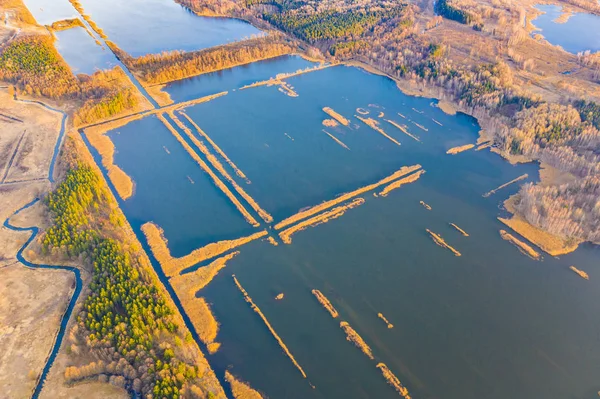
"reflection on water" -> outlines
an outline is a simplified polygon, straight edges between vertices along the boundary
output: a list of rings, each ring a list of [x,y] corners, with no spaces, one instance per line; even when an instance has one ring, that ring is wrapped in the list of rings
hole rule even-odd
[[[531,22],[540,29],[539,33],[541,33],[547,41],[555,45],[559,45],[568,52],[575,53],[581,52],[589,50],[593,52],[600,51],[600,16],[584,13],[576,13],[569,18],[567,22],[563,23],[558,23],[554,21],[562,14],[560,5],[539,5],[535,6],[544,13]]]
[[[101,1],[93,0],[82,0],[81,3],[86,12],[106,34],[108,38],[132,56],[138,56],[150,53],[159,53],[163,51],[182,50],[187,51],[201,49],[243,39],[261,33],[258,29],[243,21],[225,18],[219,18],[199,17],[177,4],[171,0],[105,0]]]
[[[95,42],[94,37],[93,39],[83,27],[75,27],[66,30],[55,32],[57,39],[55,46],[61,55],[69,65],[75,74],[83,73],[90,74],[98,70],[110,69],[119,63],[113,53],[108,49]]]
[[[451,147],[476,141],[479,128],[473,119],[464,115],[447,116],[429,99],[406,96],[388,79],[342,65],[288,79],[300,97],[289,97],[270,86],[235,92],[185,111],[253,182],[238,181],[277,221],[300,210],[375,181],[406,165],[418,163],[428,172],[416,182],[400,188],[384,198],[365,194],[366,203],[327,223],[295,234],[291,245],[274,246],[259,240],[241,248],[241,252],[200,294],[208,299],[220,324],[218,339],[224,345],[209,360],[220,376],[227,368],[272,398],[398,398],[397,393],[386,383],[374,363],[348,342],[338,322],[347,320],[372,348],[376,361],[384,362],[416,398],[480,399],[593,397],[599,389],[600,357],[598,314],[600,310],[600,279],[597,271],[599,248],[585,245],[574,253],[557,259],[546,255],[541,262],[532,261],[500,238],[499,205],[519,188],[514,184],[485,199],[482,194],[526,172],[532,181],[538,177],[536,164],[512,165],[488,151],[469,151],[453,156],[444,153]],[[172,250],[181,255],[211,235],[229,236],[244,229],[243,222],[205,177],[173,138],[152,116],[110,133],[118,151],[114,160],[136,180],[136,195],[122,205],[137,234],[142,221],[154,220],[165,229]],[[306,372],[315,390],[302,378],[235,287],[230,274],[235,274]],[[322,131],[325,105],[351,120],[350,127],[324,128],[351,148],[346,150]],[[355,118],[357,107],[379,122],[382,129],[402,144],[398,146]],[[315,288],[323,291],[340,313],[339,319],[332,319],[310,292]],[[429,227],[462,253],[461,258],[435,245],[425,231]],[[572,263],[591,274],[588,282],[567,269]],[[222,76],[212,75],[215,81],[202,77],[207,87],[222,85]],[[417,142],[384,119],[404,127],[422,141]],[[391,330],[376,316],[381,311],[394,326]],[[451,221],[471,234],[465,238],[450,225]],[[281,64],[273,62],[269,77],[278,73]],[[433,207],[429,212],[419,204],[422,199]],[[273,299],[279,292],[286,295],[280,302]],[[200,186],[189,185],[188,174]]]
[[[38,24],[43,25],[50,25],[54,22],[66,19],[74,18],[79,16],[77,12],[68,0],[23,0],[24,3],[34,17]]]

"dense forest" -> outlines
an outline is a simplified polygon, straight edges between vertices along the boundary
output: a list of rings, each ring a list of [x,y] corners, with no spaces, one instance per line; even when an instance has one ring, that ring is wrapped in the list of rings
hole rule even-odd
[[[116,49],[124,63],[139,76],[146,84],[158,84],[214,71],[252,62],[257,60],[279,56],[291,53],[295,47],[285,42],[279,35],[269,35],[246,40],[242,43],[234,43],[192,52],[175,51],[158,54],[150,54],[136,58],[132,58],[120,50]]]
[[[82,101],[82,105],[75,115],[75,124],[90,123],[119,113],[128,109],[133,109],[139,104],[132,87],[123,72],[118,67],[109,71],[99,71],[90,76],[86,75],[80,75],[76,77],[54,47],[53,38],[47,35],[33,35],[20,35],[0,48],[0,81],[8,82],[16,87],[17,92],[29,95],[42,96],[54,99],[66,99]]]
[[[199,370],[194,364],[194,356],[183,356],[185,342],[191,342],[191,335],[183,336],[178,325],[173,317],[174,311],[167,303],[163,294],[142,266],[136,255],[122,245],[119,240],[107,233],[107,229],[120,227],[122,220],[109,205],[108,198],[103,183],[95,172],[88,166],[77,164],[68,171],[64,180],[45,200],[52,217],[53,224],[45,233],[42,240],[44,252],[58,255],[65,254],[92,266],[93,270],[89,293],[77,318],[77,325],[70,335],[72,343],[68,350],[75,353],[89,352],[94,361],[85,365],[68,367],[65,373],[66,380],[71,383],[91,378],[112,382],[146,398],[178,398],[186,392],[189,397],[205,398],[213,396],[201,388]]]
[[[449,19],[456,21],[463,24],[469,24],[473,21],[473,17],[469,13],[458,8],[448,3],[448,0],[437,0],[435,3],[435,11],[437,14]]]

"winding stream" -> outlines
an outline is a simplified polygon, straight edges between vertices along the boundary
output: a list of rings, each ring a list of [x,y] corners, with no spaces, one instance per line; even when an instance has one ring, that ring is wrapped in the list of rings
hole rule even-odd
[[[17,260],[27,267],[34,269],[48,269],[68,271],[74,273],[76,286],[68,305],[61,319],[60,326],[53,345],[42,371],[36,383],[32,398],[38,398],[43,388],[44,383],[60,349],[66,330],[68,323],[73,312],[74,307],[81,292],[82,286],[81,272],[76,267],[40,264],[36,264],[28,261],[24,258],[23,253],[28,246],[36,237],[39,231],[39,227],[21,227],[15,226],[10,223],[10,218],[29,208],[39,202],[39,197],[33,200],[16,211],[4,221],[4,227],[13,231],[24,232],[30,232],[31,234],[29,238],[18,251],[16,256]],[[18,101],[37,104],[49,110],[62,113],[63,117],[61,123],[61,128],[54,149],[48,173],[48,181],[53,183],[54,179],[53,175],[57,157],[64,137],[67,117],[66,113],[39,101],[29,100],[18,100]]]

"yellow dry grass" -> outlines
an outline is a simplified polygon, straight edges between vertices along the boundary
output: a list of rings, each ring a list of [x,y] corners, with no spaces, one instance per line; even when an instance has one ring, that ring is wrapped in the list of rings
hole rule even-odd
[[[332,317],[333,318],[337,318],[339,314],[335,308],[324,294],[322,294],[319,290],[313,289],[312,291],[313,295],[317,298],[318,302],[329,312]]]
[[[111,139],[97,130],[91,130],[87,132],[87,137],[91,145],[97,150],[100,155],[102,160],[102,164],[108,172],[108,176],[119,196],[124,200],[128,199],[132,196],[134,188],[133,180],[121,169],[116,165],[114,163],[115,146]]]
[[[174,102],[171,97],[169,93],[163,90],[165,86],[164,84],[160,84],[162,85],[144,86],[146,90],[155,101],[162,107],[174,104]]]
[[[579,269],[574,266],[570,266],[569,268],[574,272],[584,279],[589,280],[589,275],[585,272]]]
[[[493,141],[489,141],[481,144],[476,148],[476,151],[480,151],[484,149],[489,148],[493,145]]]
[[[324,107],[322,110],[331,117],[341,124],[345,126],[349,126],[350,122],[350,121],[340,114],[338,113],[330,107]]]
[[[440,246],[449,250],[454,253],[455,256],[461,256],[461,253],[451,246],[445,242],[445,241],[439,234],[435,233],[428,229],[425,230],[430,234],[430,235],[435,243]]]
[[[274,246],[278,246],[278,243],[276,239],[271,236],[268,236],[267,240],[270,244]]]
[[[331,138],[338,144],[344,148],[348,150],[350,150],[350,148],[344,143],[336,137],[328,132],[324,130],[321,130],[325,133]]]
[[[376,367],[381,370],[382,373],[387,382],[393,387],[394,387],[399,394],[406,399],[412,399],[407,389],[400,381],[389,369],[384,363],[378,363]]]
[[[259,215],[266,223],[270,223],[274,220],[271,215],[263,209],[260,206],[242,187],[241,188],[219,161],[208,149],[202,142],[198,140],[186,126],[170,111],[169,115],[175,122],[180,129],[181,129],[208,160],[213,167],[228,181],[235,190]],[[193,123],[194,126],[203,137],[209,137],[200,128],[197,124]],[[238,171],[245,179],[245,175],[229,160],[230,163],[236,172]]]
[[[245,208],[237,198],[222,181],[208,166],[189,145],[171,124],[166,119],[162,114],[158,114],[158,117],[188,153],[198,164],[204,172],[208,174],[215,184],[236,207],[248,222],[254,227],[258,227],[259,223],[254,218]]]
[[[378,313],[378,317],[386,323],[388,329],[390,329],[394,327],[392,323],[390,323],[386,317],[381,313]]]
[[[415,165],[402,167],[391,175],[373,184],[365,186],[353,191],[342,195],[332,200],[327,201],[300,212],[276,224],[274,229],[278,230],[304,219],[314,215],[322,211],[353,198],[366,192],[371,191],[381,186],[389,183],[421,168],[421,165],[417,164]]]
[[[463,235],[463,236],[468,237],[469,237],[469,234],[465,232],[465,231],[455,224],[453,223],[448,223]]]
[[[407,129],[407,127],[399,124],[394,121],[388,119],[384,119],[384,120],[397,128],[405,134],[415,140],[419,142],[420,142],[420,139],[416,136],[410,133]]]
[[[292,235],[309,227],[314,227],[318,225],[326,223],[343,215],[348,210],[361,205],[366,201],[362,198],[357,198],[352,201],[344,205],[339,206],[313,217],[300,222],[286,229],[279,233],[280,237],[285,244],[291,244],[292,240]]]
[[[499,218],[499,220],[505,224],[516,232],[547,253],[553,256],[557,256],[569,253],[575,251],[580,243],[553,235],[534,226],[521,217],[517,216],[514,216],[510,219]]]
[[[453,155],[469,150],[476,146],[473,144],[467,144],[465,145],[459,146],[451,148],[445,153]]]
[[[458,111],[458,109],[456,105],[452,103],[447,101],[442,100],[438,102],[438,107],[445,113],[449,115],[455,115]]]
[[[517,247],[522,253],[530,257],[535,260],[540,260],[540,254],[527,244],[521,241],[506,231],[504,230],[500,230],[500,234],[503,239],[511,243]]]
[[[232,240],[225,240],[209,244],[193,251],[188,255],[178,258],[172,257],[167,246],[167,241],[163,234],[162,230],[152,222],[148,222],[142,226],[142,230],[154,256],[161,265],[164,272],[167,276],[174,276],[186,268],[222,254],[254,240],[261,238],[268,234],[264,230],[245,237]]]
[[[399,188],[405,184],[409,184],[418,180],[425,171],[426,170],[422,169],[417,171],[417,172],[413,174],[393,182],[386,186],[379,194],[379,195],[384,197],[388,195],[392,191]]]
[[[374,119],[370,118],[364,118],[360,116],[356,115],[355,116],[355,117],[388,139],[394,143],[399,146],[401,145],[398,141],[390,136],[379,126],[379,122]]]
[[[335,127],[339,125],[339,124],[336,120],[332,119],[326,119],[322,121],[323,126],[330,127]]]
[[[270,332],[276,340],[286,355],[300,372],[304,378],[307,378],[306,374],[302,368],[298,363],[292,354],[283,341],[277,333],[273,328],[266,317],[262,312],[258,306],[254,303],[252,299],[242,286],[233,274],[233,279],[237,287],[243,295],[246,302],[250,304],[251,308],[259,315],[267,327]]]
[[[364,354],[372,360],[374,359],[371,348],[369,346],[362,338],[346,321],[341,321],[340,326],[346,334],[347,340],[355,344],[355,346],[359,348]]]
[[[239,169],[235,163],[233,163],[225,153],[198,125],[183,111],[178,111],[178,113],[185,117],[190,123],[204,139],[206,139],[209,143],[217,152],[230,166],[240,178],[244,179],[247,183],[251,183],[250,182],[244,173]]]
[[[503,184],[496,188],[482,195],[486,198],[494,194],[498,191],[504,188],[521,180],[528,178],[528,174],[524,174],[508,182]]]
[[[225,372],[225,380],[230,384],[233,396],[236,399],[263,399],[262,395],[261,395],[249,385],[237,379],[227,370]]]

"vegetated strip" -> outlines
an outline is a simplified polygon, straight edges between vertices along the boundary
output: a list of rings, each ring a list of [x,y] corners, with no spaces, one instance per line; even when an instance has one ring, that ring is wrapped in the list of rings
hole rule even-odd
[[[553,256],[558,256],[572,252],[578,248],[579,241],[567,240],[551,234],[532,225],[522,218],[518,216],[514,216],[510,219],[499,218],[499,220],[508,226],[520,235],[528,240],[547,253]]]
[[[503,239],[510,242],[514,245],[524,254],[535,260],[540,260],[540,254],[527,244],[521,241],[506,231],[504,230],[500,230],[500,234]]]
[[[194,272],[189,274],[173,276],[170,281],[186,313],[189,317],[199,337],[207,347],[211,354],[216,352],[220,345],[219,343],[215,342],[219,327],[218,323],[205,299],[196,297],[196,294],[207,285],[217,275],[219,271],[225,267],[227,262],[239,254],[239,250],[214,260],[208,265],[200,268]]]
[[[446,152],[447,154],[454,155],[471,149],[475,147],[475,145],[473,144],[468,144],[464,145],[451,148]]]
[[[237,167],[234,162],[230,160],[223,150],[205,133],[183,110],[178,111],[178,113],[188,120],[188,121],[197,131],[200,135],[206,139],[215,150],[231,167],[240,178],[244,179],[247,183],[251,183],[250,182],[246,175]]]
[[[335,308],[324,294],[320,291],[316,289],[312,290],[313,295],[317,298],[318,302],[329,312],[332,317],[333,318],[337,318],[339,314]]]
[[[241,381],[237,379],[227,369],[225,372],[225,380],[230,384],[234,399],[263,399],[263,396],[255,390],[247,383]]]
[[[195,265],[205,260],[213,258],[247,243],[267,235],[265,230],[252,234],[252,235],[232,240],[225,240],[209,244],[201,248],[196,249],[189,254],[185,256],[177,258],[172,257],[168,248],[166,239],[163,234],[162,230],[152,222],[147,222],[141,228],[154,256],[161,265],[164,272],[167,276],[173,276],[181,272],[188,267]]]
[[[390,385],[394,387],[399,394],[406,399],[412,399],[407,389],[400,381],[389,369],[384,363],[378,363],[376,367],[381,370],[384,377]]]
[[[357,198],[350,202],[319,214],[315,216],[300,222],[286,229],[279,233],[280,237],[285,244],[291,244],[292,240],[290,236],[309,227],[314,227],[318,225],[326,223],[343,215],[347,210],[352,209],[361,205],[366,201],[362,198]]]
[[[298,70],[294,72],[277,74],[274,78],[272,78],[265,80],[246,85],[240,88],[240,90],[243,90],[266,85],[281,85],[283,82],[283,80],[296,76],[307,73],[318,71],[333,66],[333,64],[320,64],[313,67],[310,67],[303,69]]]
[[[347,340],[353,343],[368,357],[372,360],[374,360],[374,356],[373,356],[371,348],[369,346],[355,330],[350,326],[348,322],[343,321],[340,323],[340,327],[346,334]]]
[[[108,176],[119,196],[124,200],[126,200],[132,196],[134,188],[134,183],[130,176],[125,173],[121,168],[114,163],[115,146],[111,139],[98,129],[90,129],[86,132],[86,136],[90,143],[98,152],[102,160],[102,164],[108,173]]]
[[[390,329],[394,327],[392,323],[390,323],[386,317],[381,313],[377,313],[379,314],[377,316],[386,323],[388,329]]]
[[[331,134],[323,129],[321,130],[328,135],[331,138],[338,144],[344,148],[348,150],[350,150],[350,148],[344,143],[336,137]]]
[[[438,245],[444,248],[448,249],[456,255],[454,256],[461,256],[461,253],[451,246],[445,242],[445,240],[438,234],[428,229],[425,230],[430,234],[430,235],[434,242]]]
[[[407,127],[399,124],[394,121],[388,119],[384,119],[384,120],[397,128],[405,134],[410,137],[419,142],[420,142],[420,139],[416,136],[412,134],[408,131]]]
[[[420,203],[424,208],[428,210],[432,210],[432,207],[423,201],[421,199]]]
[[[528,178],[528,174],[524,174],[508,182],[503,184],[496,188],[484,194],[483,195],[484,199],[494,194],[498,191],[508,186],[521,180],[527,179]]]
[[[394,143],[399,146],[402,145],[398,141],[387,134],[383,129],[379,127],[379,123],[374,119],[370,118],[364,118],[360,116],[356,115],[355,116],[355,117],[388,139]]]
[[[581,277],[587,280],[589,280],[589,276],[586,272],[579,269],[574,266],[569,266],[570,270],[571,270],[577,274]]]
[[[463,236],[468,237],[469,237],[469,234],[465,231],[455,224],[453,223],[448,223],[463,235]]]
[[[395,181],[386,186],[379,194],[379,196],[385,197],[392,191],[399,188],[404,185],[417,181],[426,170],[422,169],[408,176]]]
[[[322,110],[330,116],[341,124],[345,126],[347,126],[350,124],[349,120],[345,118],[345,117],[338,113],[330,107],[324,107]]]
[[[254,218],[245,208],[229,189],[188,144],[172,125],[167,121],[163,114],[159,113],[158,117],[188,153],[198,164],[204,172],[208,174],[215,184],[228,198],[236,207],[248,222],[254,227],[258,227],[259,223]]]
[[[237,287],[243,295],[246,302],[250,304],[251,308],[259,315],[265,324],[280,346],[284,352],[300,372],[304,378],[308,378],[306,374],[302,368],[298,363],[290,351],[277,333],[273,328],[267,319],[258,306],[254,303],[252,299],[242,286],[233,274],[233,279]]]
[[[484,149],[489,148],[493,145],[493,140],[492,140],[485,142],[479,145],[476,149],[476,151],[480,151]]]
[[[351,192],[341,195],[334,199],[322,203],[300,212],[276,224],[274,229],[279,230],[299,221],[314,215],[322,211],[353,198],[366,192],[371,191],[381,186],[389,183],[421,168],[421,165],[417,164],[415,165],[402,167],[391,175],[381,180],[376,183],[365,186]]]
[[[270,223],[274,220],[271,215],[260,207],[260,205],[241,187],[237,183],[225,169],[219,161],[200,140],[196,138],[186,125],[181,122],[171,111],[169,115],[172,119],[202,153],[210,163],[231,185],[235,190],[259,215],[266,223]]]

